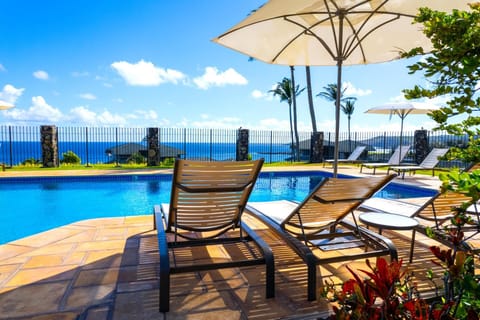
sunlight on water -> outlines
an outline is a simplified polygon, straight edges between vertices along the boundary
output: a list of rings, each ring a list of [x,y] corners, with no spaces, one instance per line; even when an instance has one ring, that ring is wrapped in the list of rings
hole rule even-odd
[[[132,176],[61,177],[35,178],[0,178],[0,244],[53,228],[81,220],[93,218],[151,214],[153,205],[169,201],[171,182],[171,175],[159,175],[151,176],[136,175]],[[260,176],[250,197],[250,201],[265,201],[283,199],[288,199],[300,201],[323,179],[325,173],[319,172],[263,172]],[[377,196],[387,198],[402,198],[426,196],[432,193],[425,189],[400,187],[392,183]]]

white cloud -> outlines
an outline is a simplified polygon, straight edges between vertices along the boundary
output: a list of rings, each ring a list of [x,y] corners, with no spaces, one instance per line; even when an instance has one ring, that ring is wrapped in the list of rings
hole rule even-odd
[[[88,93],[82,93],[84,94],[79,94],[79,95],[82,99],[91,100],[96,100],[97,98],[94,94]]]
[[[27,110],[18,108],[15,108],[5,112],[5,117],[18,121],[42,121],[50,123],[57,123],[65,120],[65,117],[59,109],[55,108],[48,104],[42,96],[36,96],[32,98],[32,104]]]
[[[49,78],[49,76],[47,72],[42,70],[38,70],[38,71],[33,72],[33,76],[38,79],[43,80],[48,80]]]
[[[88,109],[88,108],[83,106],[79,106],[72,109],[70,112],[69,121],[76,123],[80,123],[89,125],[110,126],[124,126],[127,124],[127,120],[122,116],[117,114],[113,114],[109,111],[105,111],[101,113],[97,113]]]
[[[193,82],[201,89],[205,90],[212,86],[217,86],[219,87],[227,85],[246,85],[248,82],[246,78],[245,78],[235,70],[232,67],[223,72],[219,72],[218,68],[212,67],[205,67],[205,73],[201,76],[193,79]]]
[[[156,67],[153,63],[141,60],[138,62],[133,64],[125,61],[114,62],[111,65],[128,84],[134,86],[157,86],[163,83],[167,83],[167,82],[176,84],[187,77],[182,72],[175,70]]]
[[[8,84],[3,87],[2,91],[0,91],[0,100],[3,100],[9,103],[14,104],[21,95],[23,94],[24,88],[16,88],[12,85]]]
[[[257,89],[256,89],[251,92],[251,96],[255,99],[262,99],[268,101],[272,101],[274,97],[274,95],[270,92],[263,92]]]
[[[367,96],[372,94],[372,90],[370,89],[360,89],[355,87],[352,83],[348,82],[344,82],[342,87],[345,88],[346,88],[345,95],[348,96],[359,96],[357,97],[363,96]]]
[[[6,69],[1,63],[0,65],[0,72],[5,72],[6,70]]]

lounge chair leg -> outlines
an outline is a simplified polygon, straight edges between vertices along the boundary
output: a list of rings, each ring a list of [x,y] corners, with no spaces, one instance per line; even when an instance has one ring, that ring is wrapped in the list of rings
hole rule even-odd
[[[410,253],[409,262],[411,263],[413,261],[414,245],[415,241],[416,231],[417,230],[413,229],[412,234],[411,244],[410,249]]]
[[[315,301],[316,299],[316,294],[317,286],[316,282],[317,276],[317,266],[315,262],[315,257],[312,255],[308,255],[305,260],[306,260],[307,266],[307,274],[308,272],[307,281],[308,281],[307,286],[307,292],[308,298],[307,296],[308,301]]]

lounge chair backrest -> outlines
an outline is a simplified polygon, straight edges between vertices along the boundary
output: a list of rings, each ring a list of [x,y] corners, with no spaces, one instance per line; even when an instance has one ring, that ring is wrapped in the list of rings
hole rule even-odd
[[[441,224],[447,221],[453,216],[452,207],[459,207],[463,203],[472,200],[464,194],[451,191],[446,191],[437,194],[428,201],[419,211],[415,216],[431,222],[438,230],[441,226]]]
[[[347,159],[347,160],[352,161],[354,161],[358,159],[364,151],[366,148],[366,146],[357,146],[354,150],[349,156]]]
[[[399,165],[403,160],[408,152],[410,148],[410,146],[409,145],[405,145],[403,146],[398,146],[390,158],[388,162],[389,165]]]
[[[285,229],[295,234],[302,234],[315,233],[325,228],[325,226],[339,221],[354,210],[365,200],[372,196],[394,178],[397,175],[389,175],[385,176],[343,179],[337,178],[327,178],[314,189],[288,218],[282,224]]]
[[[241,216],[263,164],[263,159],[252,161],[226,161],[212,162],[181,160],[175,162],[167,230],[173,227],[186,230],[199,232],[206,231],[222,231],[237,227],[240,221]]]
[[[433,148],[419,165],[420,166],[425,168],[429,168],[433,169],[438,163],[440,160],[439,158],[443,156],[448,152],[449,148]]]

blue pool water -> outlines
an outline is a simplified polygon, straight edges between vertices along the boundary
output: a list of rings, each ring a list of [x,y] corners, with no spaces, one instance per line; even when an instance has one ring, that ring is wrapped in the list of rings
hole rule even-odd
[[[92,218],[151,214],[153,205],[169,201],[171,182],[171,175],[111,175],[113,176],[16,178],[0,178],[0,244],[12,241],[23,237],[77,221]],[[250,201],[264,201],[286,199],[301,201],[328,173],[312,171],[308,172],[262,172],[250,197]],[[433,195],[435,191],[430,189],[424,189],[391,183],[375,196],[386,198],[400,198],[425,197]]]

